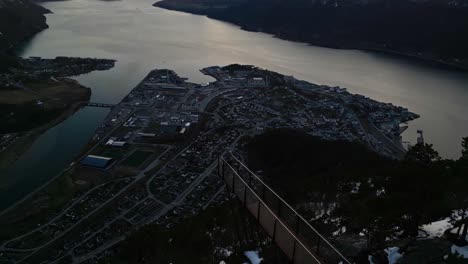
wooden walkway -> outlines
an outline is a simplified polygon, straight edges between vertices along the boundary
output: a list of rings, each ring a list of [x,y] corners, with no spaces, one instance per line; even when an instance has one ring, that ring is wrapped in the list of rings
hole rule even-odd
[[[222,177],[227,187],[242,203],[253,217],[257,220],[260,225],[269,235],[277,245],[294,264],[316,264],[314,263],[352,264],[339,251],[288,204],[257,176],[252,172],[238,159],[231,152],[225,156],[219,159],[218,169],[220,177]]]

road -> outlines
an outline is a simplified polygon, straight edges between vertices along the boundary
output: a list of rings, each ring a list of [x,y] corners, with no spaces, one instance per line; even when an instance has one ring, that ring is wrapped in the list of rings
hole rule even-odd
[[[170,203],[165,205],[158,214],[151,218],[135,226],[126,234],[114,239],[103,246],[87,254],[74,259],[74,263],[79,263],[89,259],[106,250],[110,248],[126,238],[128,233],[138,229],[145,225],[153,222],[157,220],[178,206],[186,199],[187,195],[191,193],[203,180],[211,174],[218,164],[218,160],[217,159],[208,167],[181,193]],[[205,210],[212,201],[225,189],[222,187],[209,199],[203,207]],[[188,146],[182,150],[175,156],[171,160],[175,160],[178,156],[182,154],[194,144],[197,142],[195,141]],[[243,134],[240,134],[230,145],[227,149],[232,149],[236,144]],[[151,181],[157,176],[157,172],[146,182],[147,187]],[[151,199],[156,199],[153,194],[149,192]],[[170,162],[168,162],[159,170],[163,170]],[[204,133],[203,135],[209,134],[212,130],[211,130]],[[136,204],[132,209],[136,207]]]
[[[24,257],[17,263],[22,263],[28,260],[37,253],[51,245],[58,240],[63,238],[71,231],[78,227],[91,217],[106,207],[144,178],[148,177],[147,172],[152,170],[162,163],[159,159],[155,159],[143,170],[139,172],[131,182],[112,197],[84,216],[78,221],[56,236],[39,247],[23,250],[27,252],[34,251]],[[216,168],[217,162],[215,161],[188,186],[183,192],[178,195],[174,201],[169,204],[165,204],[154,197],[149,188],[149,183],[158,175],[155,173],[145,180],[147,191],[150,198],[164,205],[161,211],[153,218],[149,219],[143,223],[132,228],[132,230],[140,228],[143,225],[156,220],[179,205],[187,196],[190,193]],[[125,122],[127,118],[133,114],[137,109],[135,108],[104,136],[91,148],[81,157],[84,157],[90,153],[115,131]],[[92,257],[122,240],[126,236],[122,236],[107,243],[103,247],[96,249],[92,252],[78,258],[74,258],[76,262]],[[57,216],[47,222],[48,225],[65,214],[82,199],[96,190],[99,186],[96,186],[71,204]],[[164,169],[169,163],[177,158],[198,141],[195,140],[180,151],[163,165],[158,171]],[[142,203],[140,202],[105,224],[100,230],[104,229],[122,217],[123,215]],[[29,232],[7,242],[22,238],[44,227],[45,225]],[[207,135],[216,129],[211,129],[198,137]],[[211,203],[215,197],[212,197],[207,204]],[[91,238],[96,232],[89,235],[87,239]],[[74,247],[70,252],[85,241]],[[170,150],[169,147],[164,153]],[[218,195],[219,191],[215,193]],[[239,139],[238,137],[235,142]]]
[[[60,176],[67,171],[72,168],[73,165],[71,165],[59,173],[43,184],[34,191],[30,193],[23,198],[4,210],[0,212],[0,216],[4,215],[5,214],[25,201],[29,199],[41,191]],[[76,159],[76,160],[80,160],[87,156],[90,153],[95,150],[96,147],[101,143],[112,133],[116,130],[126,121],[127,117],[131,116],[134,113],[135,109],[133,109],[129,114],[110,131],[103,137],[84,154]]]
[[[40,230],[46,226],[52,223],[56,220],[58,219],[68,212],[72,207],[81,202],[81,200],[85,198],[90,194],[99,188],[108,184],[111,182],[117,181],[126,180],[125,178],[121,179],[115,180],[98,185],[89,190],[81,196],[77,197],[74,201],[58,214],[54,217],[44,224],[20,236],[14,238],[5,242],[0,246],[0,250],[19,251],[24,251],[22,250],[15,249],[9,248],[8,249],[7,244],[14,241],[25,237],[35,232]],[[36,249],[37,248],[30,248],[32,249],[27,249],[28,251]]]

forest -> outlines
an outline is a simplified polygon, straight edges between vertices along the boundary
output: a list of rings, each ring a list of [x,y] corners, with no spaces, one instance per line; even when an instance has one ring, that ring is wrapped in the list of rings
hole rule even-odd
[[[443,242],[460,246],[467,246],[468,213],[468,137],[462,140],[462,156],[457,160],[442,159],[431,144],[416,144],[409,149],[403,161],[393,160],[379,156],[360,144],[347,142],[327,142],[311,136],[300,131],[288,130],[275,130],[256,137],[250,143],[248,149],[249,166],[262,174],[265,180],[304,215],[312,220],[313,224],[326,235],[331,237],[335,236],[338,244],[343,237],[360,237],[366,239],[362,247],[351,250],[360,252],[362,258],[360,263],[364,263],[370,253],[377,254],[392,245],[397,245],[404,250],[424,250],[418,247],[419,240],[430,237],[421,226],[450,217],[452,226],[443,235]],[[432,261],[438,257],[436,252],[431,252],[437,256],[428,255],[426,261]]]

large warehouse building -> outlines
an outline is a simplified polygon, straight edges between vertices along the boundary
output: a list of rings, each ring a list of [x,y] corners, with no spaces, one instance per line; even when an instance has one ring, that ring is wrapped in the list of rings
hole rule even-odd
[[[80,164],[84,166],[92,167],[101,169],[105,169],[109,167],[112,164],[113,160],[112,158],[100,156],[92,155],[88,155],[80,161]]]

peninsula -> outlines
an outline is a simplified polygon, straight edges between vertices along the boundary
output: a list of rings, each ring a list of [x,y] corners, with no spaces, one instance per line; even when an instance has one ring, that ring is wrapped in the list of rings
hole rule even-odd
[[[0,224],[13,227],[0,232],[0,255],[3,260],[15,263],[41,262],[80,263],[109,257],[117,245],[131,234],[149,224],[155,224],[164,229],[170,229],[187,218],[200,214],[208,207],[223,203],[227,199],[222,180],[216,175],[217,158],[228,150],[244,152],[246,143],[253,137],[267,131],[281,129],[299,129],[322,140],[358,143],[385,157],[400,159],[405,152],[399,139],[400,124],[418,117],[404,108],[349,93],[343,88],[317,85],[253,66],[235,64],[223,67],[211,66],[200,71],[215,78],[215,82],[200,84],[190,83],[170,69],[153,69],[120,103],[114,106],[80,157],[59,177],[11,210],[1,213]]]

